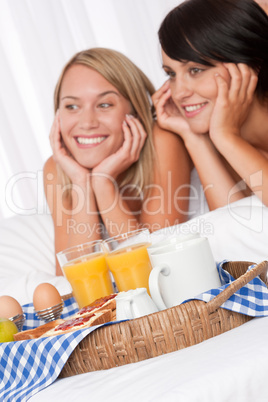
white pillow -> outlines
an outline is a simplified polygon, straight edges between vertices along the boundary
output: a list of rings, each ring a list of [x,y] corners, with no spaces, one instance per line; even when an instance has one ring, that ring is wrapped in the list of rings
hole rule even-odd
[[[225,260],[240,261],[250,261],[258,263],[268,258],[268,208],[264,206],[256,196],[251,196],[230,204],[222,208],[203,214],[184,223],[157,231],[152,234],[152,242],[154,243],[168,237],[172,237],[178,234],[186,234],[199,232],[201,236],[208,237],[215,260],[218,262]]]
[[[32,295],[36,286],[40,283],[45,282],[51,283],[58,288],[59,292],[63,295],[69,293],[71,289],[70,285],[64,277],[55,277],[55,270],[54,237],[53,221],[50,215],[35,215],[27,216],[17,215],[10,218],[1,220],[0,223],[0,295],[6,294],[15,297],[22,305],[32,301]]]
[[[12,271],[18,274],[23,274],[33,271],[39,271],[51,274],[55,273],[54,238],[53,222],[50,215],[33,215],[27,216],[17,215],[10,218],[0,221],[0,272],[4,269],[8,268]]]

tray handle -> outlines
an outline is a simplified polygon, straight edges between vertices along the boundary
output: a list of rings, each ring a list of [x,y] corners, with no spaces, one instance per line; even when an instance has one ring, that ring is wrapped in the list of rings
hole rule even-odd
[[[268,261],[264,261],[258,264],[249,271],[248,271],[233,282],[217,296],[207,303],[207,307],[208,313],[211,313],[217,309],[229,298],[238,290],[244,286],[253,279],[257,276],[260,275],[263,270],[268,268]]]

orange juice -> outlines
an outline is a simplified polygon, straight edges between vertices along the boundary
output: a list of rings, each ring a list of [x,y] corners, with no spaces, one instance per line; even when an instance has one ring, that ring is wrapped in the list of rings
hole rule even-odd
[[[72,288],[74,296],[80,308],[84,307],[99,298],[113,293],[113,287],[106,261],[104,253],[94,253],[96,254],[87,255],[78,258],[64,265],[62,269],[66,278],[69,282]]]
[[[150,272],[152,268],[148,255],[147,248],[151,243],[140,243],[116,250],[111,252],[106,255],[107,262],[110,269],[112,273],[118,289],[120,291],[126,291],[131,289],[142,288],[140,287],[146,288],[149,294],[149,278]]]

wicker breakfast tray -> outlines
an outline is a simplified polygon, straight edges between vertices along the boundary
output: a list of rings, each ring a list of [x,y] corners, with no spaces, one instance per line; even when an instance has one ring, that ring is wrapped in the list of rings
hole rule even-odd
[[[140,361],[185,348],[196,344],[239,326],[254,318],[227,310],[220,307],[232,294],[259,274],[261,278],[267,285],[267,278],[268,262],[262,262],[246,273],[247,268],[254,263],[246,262],[227,262],[224,267],[236,280],[232,283],[221,293],[208,303],[198,300],[192,300],[183,304],[143,317],[106,326],[100,327],[85,337],[73,351],[62,370],[59,377],[62,378],[93,371],[106,369]]]

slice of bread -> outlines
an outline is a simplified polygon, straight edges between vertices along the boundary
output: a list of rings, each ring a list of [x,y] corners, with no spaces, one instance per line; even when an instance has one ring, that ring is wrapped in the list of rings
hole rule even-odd
[[[43,335],[47,331],[52,329],[60,324],[64,322],[64,320],[62,319],[56,319],[58,320],[51,321],[47,323],[33,329],[22,331],[15,334],[14,335],[14,339],[15,341],[22,340],[33,339],[38,338]]]
[[[56,335],[65,334],[76,330],[85,328],[90,327],[96,325],[103,324],[111,321],[112,315],[111,310],[102,310],[102,311],[90,314],[80,317],[72,318],[65,320],[57,326],[51,329],[44,333],[43,333],[41,337],[47,337]]]
[[[113,311],[116,310],[116,302],[115,297],[117,296],[117,292],[108,296],[103,297],[96,300],[90,304],[82,308],[75,314],[70,318],[77,318],[81,317],[104,310],[109,310]]]

